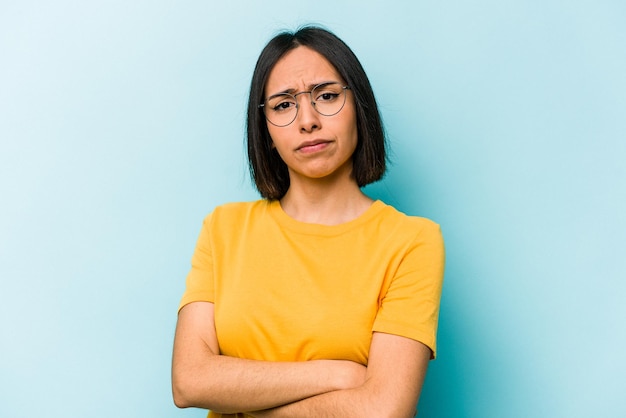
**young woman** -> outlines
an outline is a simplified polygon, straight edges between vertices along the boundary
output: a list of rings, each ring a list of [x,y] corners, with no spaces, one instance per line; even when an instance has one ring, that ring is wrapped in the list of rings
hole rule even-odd
[[[172,382],[176,406],[210,408],[209,417],[414,417],[429,359],[435,358],[435,342],[444,264],[443,243],[439,226],[428,219],[407,216],[380,201],[374,201],[363,193],[360,187],[380,179],[385,171],[385,141],[382,125],[370,83],[357,58],[345,43],[325,29],[307,26],[294,33],[282,33],[271,40],[260,54],[252,79],[248,111],[248,154],[252,176],[264,200],[219,206],[205,219],[197,244],[180,309],[174,345]]]

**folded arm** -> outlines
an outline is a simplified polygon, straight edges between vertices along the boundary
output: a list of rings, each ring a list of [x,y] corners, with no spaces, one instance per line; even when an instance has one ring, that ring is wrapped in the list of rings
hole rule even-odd
[[[431,352],[429,348],[419,342],[403,337],[380,333],[374,333],[370,351],[365,384],[354,388],[329,392],[276,408],[250,413],[259,418],[316,417],[339,417],[343,418],[358,417],[391,417],[395,418],[412,417],[416,414],[416,409]]]
[[[332,391],[356,387],[364,383],[366,371],[364,366],[348,361],[321,360],[304,362],[269,362],[241,359],[220,355],[214,323],[214,304],[206,302],[194,302],[183,307],[179,314],[174,344],[172,368],[172,385],[174,401],[178,407],[198,407],[224,413],[231,413],[256,410],[264,410],[295,402]]]

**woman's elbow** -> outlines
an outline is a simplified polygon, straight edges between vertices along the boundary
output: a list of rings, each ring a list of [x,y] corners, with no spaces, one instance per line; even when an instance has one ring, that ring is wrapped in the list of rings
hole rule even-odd
[[[234,413],[237,411],[232,411],[227,408],[225,408],[219,400],[213,396],[211,390],[200,390],[197,381],[192,378],[186,379],[182,376],[178,379],[175,375],[172,379],[172,395],[175,406],[182,409],[193,407],[208,409],[217,412],[227,414]]]
[[[190,396],[189,391],[185,384],[178,379],[173,378],[172,383],[172,391],[173,401],[176,407],[181,408],[186,408],[194,406],[191,400]]]
[[[172,375],[172,395],[174,404],[179,408],[200,407],[200,400],[202,397],[199,391],[199,385],[195,375],[178,368],[174,368]]]
[[[185,408],[191,407],[190,403],[188,403],[185,399],[179,395],[174,394],[173,399],[175,406],[182,409]]]

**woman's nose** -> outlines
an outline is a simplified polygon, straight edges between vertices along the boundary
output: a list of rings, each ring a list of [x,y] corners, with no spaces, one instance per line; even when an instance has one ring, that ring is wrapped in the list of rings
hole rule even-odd
[[[310,95],[301,95],[302,99],[300,100],[298,112],[297,117],[297,122],[300,126],[300,130],[308,132],[320,127],[320,121],[319,114],[315,108],[315,106],[310,99]]]

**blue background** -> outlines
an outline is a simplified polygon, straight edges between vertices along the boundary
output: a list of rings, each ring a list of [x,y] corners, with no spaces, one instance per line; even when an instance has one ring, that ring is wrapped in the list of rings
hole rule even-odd
[[[246,94],[255,60],[265,42],[278,30],[316,21],[332,29],[354,49],[368,72],[381,106],[391,142],[393,166],[385,180],[367,191],[408,213],[430,217],[443,225],[448,258],[439,335],[440,357],[431,364],[420,406],[422,418],[626,417],[626,331],[626,4],[621,1],[349,1],[263,2],[145,1],[0,1],[0,417],[202,417],[201,410],[177,410],[171,402],[169,368],[177,306],[202,218],[218,203],[257,198],[247,175],[243,143]]]

